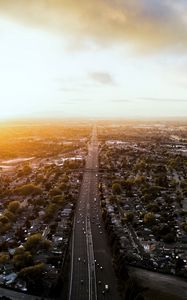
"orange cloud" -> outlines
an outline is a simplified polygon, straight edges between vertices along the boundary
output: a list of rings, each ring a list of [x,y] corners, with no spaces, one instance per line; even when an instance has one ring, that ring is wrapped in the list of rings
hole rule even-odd
[[[0,0],[0,14],[7,15],[17,18],[21,21],[27,22],[37,26],[40,25],[52,30],[56,30],[63,34],[67,33],[71,37],[78,39],[90,38],[100,43],[129,43],[139,48],[150,50],[171,47],[182,50],[187,46],[187,27],[181,13],[187,9],[187,5],[185,1],[181,0],[181,6],[177,5],[177,0],[122,0],[58,0],[32,0],[27,1],[23,0]]]

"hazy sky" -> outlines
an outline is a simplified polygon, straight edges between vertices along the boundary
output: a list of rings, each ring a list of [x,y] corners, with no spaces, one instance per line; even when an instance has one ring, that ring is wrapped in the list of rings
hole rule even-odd
[[[26,0],[0,0],[0,119],[8,118],[31,117],[111,117],[187,116],[187,0],[181,0]]]

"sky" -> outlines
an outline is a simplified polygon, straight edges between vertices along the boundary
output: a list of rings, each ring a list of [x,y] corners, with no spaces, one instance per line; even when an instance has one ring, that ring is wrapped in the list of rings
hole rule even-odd
[[[187,0],[181,0],[57,0],[0,0],[0,120],[15,118],[65,118],[73,117],[104,118],[171,117],[187,117]]]

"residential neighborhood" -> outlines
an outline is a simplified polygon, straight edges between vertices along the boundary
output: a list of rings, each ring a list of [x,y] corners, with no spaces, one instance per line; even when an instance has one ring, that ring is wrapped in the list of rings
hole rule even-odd
[[[63,146],[65,143],[65,152],[63,147],[61,152],[55,153],[54,149],[48,154],[49,148],[45,139],[46,151],[46,155],[39,157],[39,152],[37,157],[27,157],[11,159],[2,159],[0,173],[0,194],[1,198],[0,211],[0,286],[25,293],[46,297],[60,293],[62,288],[61,285],[65,272],[65,262],[69,259],[68,255],[74,211],[79,194],[87,150],[87,138],[73,141],[63,139]],[[67,144],[70,151],[66,150]]]
[[[117,280],[116,286],[121,299],[129,299],[129,289],[133,291],[133,300],[140,294],[142,299],[152,299],[156,282],[160,282],[161,300],[165,298],[164,289],[174,297],[176,283],[181,294],[177,299],[184,299],[184,288],[187,275],[187,149],[186,127],[183,123],[145,124],[133,122],[100,122],[93,128],[88,124],[81,124],[79,130],[69,124],[57,130],[56,125],[51,132],[42,129],[29,129],[27,143],[24,137],[26,129],[16,128],[16,135],[10,134],[6,149],[2,141],[0,167],[0,296],[4,299],[54,299],[67,298],[72,284],[70,279],[75,275],[75,284],[88,291],[81,274],[74,274],[72,261],[77,271],[82,266],[85,273],[87,268],[95,268],[95,278],[99,297],[103,297],[106,291],[101,289],[102,284],[107,287],[108,296],[112,295],[112,289],[106,280],[107,268],[99,262],[100,258],[98,254],[101,250],[95,250],[95,245],[109,247],[111,267]],[[82,250],[82,243],[87,245],[88,256]],[[144,289],[152,294],[147,298],[144,294]],[[13,142],[16,147],[16,153],[11,147]],[[76,239],[78,245],[72,251]],[[166,288],[164,280],[171,284]],[[92,243],[91,229],[95,239]],[[80,277],[79,282],[76,276]]]
[[[134,266],[163,273],[176,275],[186,278],[187,274],[187,185],[187,142],[185,137],[186,127],[145,125],[128,128],[123,128],[123,124],[118,127],[109,127],[107,129],[101,126],[99,130],[101,139],[99,160],[100,164],[100,182],[99,187],[102,212],[105,223],[106,229],[109,234],[110,241],[117,260],[120,255],[120,266],[123,260],[126,265]]]

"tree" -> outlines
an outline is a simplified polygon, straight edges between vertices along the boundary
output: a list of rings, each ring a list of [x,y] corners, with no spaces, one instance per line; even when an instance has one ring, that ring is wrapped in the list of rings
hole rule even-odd
[[[141,198],[141,201],[144,203],[148,203],[151,199],[152,198],[151,194],[150,194],[144,190],[143,195]]]
[[[13,213],[15,213],[19,210],[20,206],[20,202],[18,201],[11,201],[8,206],[8,210]]]
[[[125,190],[131,191],[132,188],[134,184],[134,178],[129,178],[125,180],[123,180],[122,185],[127,189]]]
[[[25,249],[23,248],[17,248],[12,260],[16,269],[18,270],[22,270],[20,269],[33,265],[33,258],[30,252],[29,251],[25,251]]]
[[[141,170],[139,171],[144,171],[146,168],[146,163],[144,159],[142,159],[138,161],[134,166],[134,170],[136,171]]]
[[[18,277],[26,282],[28,290],[31,293],[37,293],[37,294],[41,292],[42,285],[42,281],[43,275],[45,268],[45,264],[43,263],[39,263],[33,266],[26,267],[20,270],[19,274],[18,272]]]
[[[139,175],[135,177],[134,180],[134,184],[138,185],[142,185],[140,184],[145,183],[146,179],[145,176],[141,175],[142,176]]]
[[[16,192],[21,195],[25,196],[32,195],[40,195],[42,192],[41,188],[33,184],[28,184],[24,185],[15,189],[15,193]]]
[[[59,195],[55,195],[57,196],[54,196],[52,200],[53,202],[54,203],[58,205],[62,205],[64,202],[65,201],[64,196]]]
[[[51,220],[52,216],[53,218],[55,214],[58,209],[58,208],[57,204],[52,203],[48,205],[45,210],[44,220],[47,222]]]
[[[8,262],[10,259],[8,254],[6,253],[1,253],[0,256],[0,264],[4,264]]]
[[[111,204],[115,204],[117,200],[115,196],[114,195],[110,195],[109,200],[109,201]]]
[[[157,212],[161,209],[159,209],[159,205],[155,203],[152,203],[147,205],[147,209],[152,212]]]
[[[149,212],[145,214],[144,217],[144,223],[149,224],[149,225],[154,224],[155,220],[155,216],[154,213],[150,212]]]
[[[175,234],[172,232],[169,233],[164,236],[164,242],[169,243],[174,243],[175,241]]]
[[[50,191],[50,196],[53,196],[62,195],[62,192],[60,188],[55,188]]]
[[[64,183],[61,184],[59,188],[60,188],[61,191],[65,191],[69,189],[69,185],[68,184],[64,182]]]
[[[124,214],[124,220],[127,222],[132,222],[134,218],[134,213],[132,212],[128,212]]]
[[[12,222],[15,221],[16,217],[15,214],[7,209],[4,211],[4,217],[7,217],[11,223]]]
[[[69,177],[66,175],[64,175],[62,179],[62,182],[67,183],[69,181]]]
[[[51,242],[47,240],[44,239],[40,233],[36,233],[28,237],[28,238],[24,246],[26,250],[32,252],[30,253],[35,253],[39,250],[48,250],[51,246]]]
[[[10,223],[5,223],[7,224],[0,223],[0,232],[1,234],[5,234],[6,232],[10,230],[11,226]]]
[[[112,190],[113,194],[120,194],[122,190],[121,188],[121,184],[117,183],[113,183],[112,186]]]
[[[32,171],[32,168],[27,164],[25,165],[24,166],[22,170],[22,174],[25,176],[29,175]]]
[[[5,224],[7,224],[9,222],[9,218],[8,220],[7,216],[2,215],[1,217],[0,215],[0,223]]]
[[[185,223],[182,223],[183,230],[187,233],[187,222],[183,222]]]

